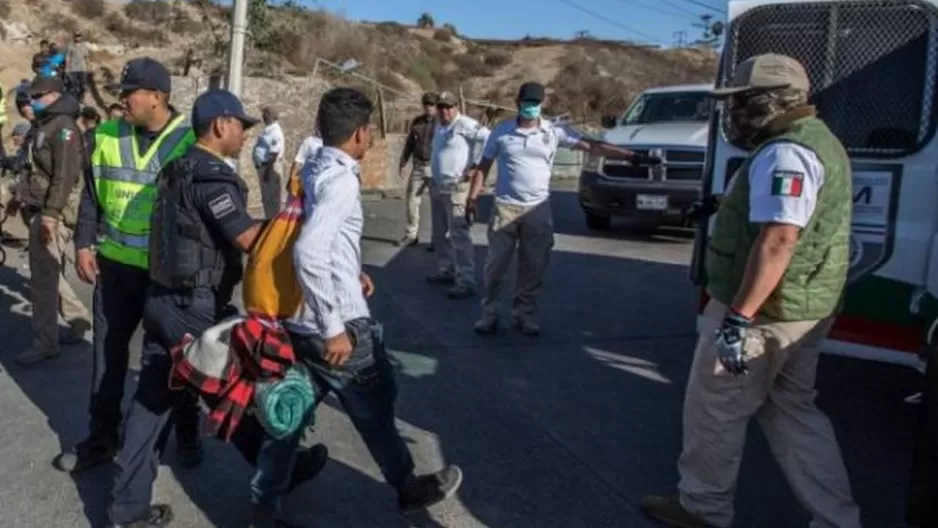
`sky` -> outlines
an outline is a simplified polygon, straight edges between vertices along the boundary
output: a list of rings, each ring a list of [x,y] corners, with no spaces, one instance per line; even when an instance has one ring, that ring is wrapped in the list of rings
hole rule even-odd
[[[353,20],[386,21],[414,24],[423,12],[430,12],[438,26],[447,23],[453,24],[461,34],[476,38],[515,39],[530,35],[565,39],[574,37],[577,31],[588,31],[593,37],[616,40],[630,40],[668,46],[673,45],[678,37],[674,32],[685,31],[684,41],[692,41],[701,36],[701,30],[692,26],[704,12],[713,15],[715,20],[726,20],[726,0],[302,0],[303,4],[313,8],[320,7]]]

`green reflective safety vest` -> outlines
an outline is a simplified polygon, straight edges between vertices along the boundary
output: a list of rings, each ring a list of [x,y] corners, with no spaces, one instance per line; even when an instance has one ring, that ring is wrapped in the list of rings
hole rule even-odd
[[[741,284],[751,249],[760,232],[760,225],[749,223],[749,169],[754,158],[767,145],[782,141],[799,144],[817,155],[824,169],[824,181],[817,198],[817,205],[806,227],[802,230],[790,263],[778,286],[760,310],[760,315],[779,321],[806,321],[827,318],[839,308],[849,266],[852,205],[852,186],[850,160],[841,143],[820,119],[809,117],[794,121],[787,131],[763,144],[749,156],[733,176],[731,187],[716,215],[714,229],[708,245],[705,262],[708,293],[715,299],[727,305],[731,304]]]
[[[143,155],[139,154],[136,136],[131,125],[122,119],[104,122],[95,130],[95,148],[90,160],[93,171],[96,194],[103,216],[102,220],[103,236],[98,248],[98,253],[105,258],[148,270],[150,219],[155,199],[157,175],[165,164],[183,155],[195,141],[195,135],[184,116],[180,115],[173,119]]]

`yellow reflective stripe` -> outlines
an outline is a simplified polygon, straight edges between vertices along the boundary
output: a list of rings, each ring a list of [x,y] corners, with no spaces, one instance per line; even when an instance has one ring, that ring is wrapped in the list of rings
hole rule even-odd
[[[142,156],[139,155],[137,139],[129,123],[122,119],[118,125],[121,156],[124,161],[132,160],[134,168],[141,171],[147,170],[158,173],[168,154],[161,156],[161,148],[171,137],[174,141],[168,144],[171,152],[190,128],[189,126],[181,126],[186,119],[184,115],[179,115],[169,123],[164,131]],[[182,134],[177,136],[179,129],[185,129]],[[124,163],[125,167],[130,164]]]

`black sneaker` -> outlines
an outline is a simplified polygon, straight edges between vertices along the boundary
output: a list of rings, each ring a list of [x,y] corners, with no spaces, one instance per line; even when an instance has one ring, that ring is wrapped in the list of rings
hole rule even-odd
[[[109,438],[103,435],[92,435],[76,445],[72,451],[62,453],[53,460],[53,467],[61,471],[71,473],[81,473],[112,462],[118,451],[117,437]]]
[[[182,440],[177,437],[176,450],[176,455],[181,466],[187,469],[192,469],[201,465],[204,459],[204,452],[201,440],[197,437],[192,440]]]
[[[416,477],[412,482],[399,492],[399,508],[403,514],[422,510],[449,498],[459,489],[463,479],[462,471],[457,465],[445,467],[436,473]]]
[[[279,518],[277,514],[265,506],[256,504],[251,506],[251,514],[248,528],[301,528],[300,525],[289,523]]]
[[[130,523],[118,524],[113,524],[111,528],[142,528],[161,527],[170,525],[174,517],[170,506],[165,504],[155,504],[150,507],[146,517]]]
[[[317,444],[309,448],[298,452],[291,477],[288,493],[300,485],[316,477],[322,470],[328,461],[329,455],[327,447],[322,444]]]

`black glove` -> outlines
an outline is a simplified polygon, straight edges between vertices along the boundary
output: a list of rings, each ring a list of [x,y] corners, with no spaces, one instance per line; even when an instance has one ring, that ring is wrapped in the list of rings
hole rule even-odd
[[[699,200],[683,208],[681,212],[682,218],[689,221],[698,221],[706,219],[718,210],[720,204],[719,197],[712,195],[700,200]]]
[[[727,371],[735,375],[748,374],[748,369],[745,363],[745,339],[747,330],[752,325],[752,320],[730,309],[725,316],[720,327],[716,332],[715,346],[719,361]]]
[[[637,153],[636,151],[630,160],[633,165],[656,166],[660,165],[662,162],[661,158],[656,156],[652,156],[645,154]]]

